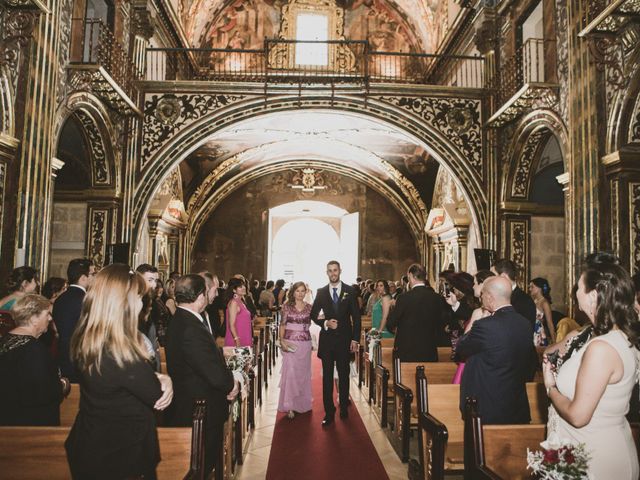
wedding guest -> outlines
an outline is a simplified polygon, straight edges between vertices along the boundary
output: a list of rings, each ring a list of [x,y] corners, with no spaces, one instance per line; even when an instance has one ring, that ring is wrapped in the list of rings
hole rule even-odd
[[[207,304],[203,313],[203,318],[206,325],[213,336],[217,338],[216,326],[220,324],[219,312],[214,305],[218,292],[219,282],[218,277],[207,271],[198,273],[200,276],[204,278],[206,291],[205,292],[205,296],[207,300]]]
[[[275,284],[275,287],[273,291],[273,294],[275,298],[275,303],[276,307],[280,307],[282,304],[284,300],[284,293],[285,281],[282,279],[278,279]]]
[[[164,294],[162,298],[167,308],[172,316],[175,315],[177,305],[175,301],[175,280],[170,278],[165,285]]]
[[[529,423],[530,419],[529,405],[526,389],[526,382],[528,378],[533,347],[531,326],[525,318],[517,312],[510,302],[512,294],[512,285],[508,279],[500,277],[491,277],[484,280],[482,291],[482,303],[484,308],[493,314],[473,323],[473,327],[457,343],[457,359],[465,361],[464,373],[462,377],[460,391],[460,409],[464,414],[464,405],[467,397],[476,397],[480,414],[484,424],[514,424]]]
[[[259,292],[260,285],[260,281],[256,279],[253,279],[251,283],[251,287],[250,291],[254,304],[257,304],[259,299],[259,295],[260,291]]]
[[[537,277],[531,280],[529,287],[529,292],[531,297],[534,301],[536,308],[536,319],[534,327],[534,345],[539,346],[544,346],[555,343],[555,328],[552,317],[551,303],[552,303],[550,292],[551,288],[548,281],[541,277]]]
[[[201,398],[207,400],[207,411],[205,429],[205,479],[216,463],[222,445],[224,425],[229,413],[229,400],[233,400],[238,393],[239,388],[225,362],[224,358],[203,318],[202,313],[208,303],[205,279],[199,275],[192,274],[181,277],[176,283],[176,298],[178,309],[169,327],[166,350],[168,371],[175,384],[175,400],[168,413],[169,425],[186,427],[191,425],[195,401]]]
[[[152,296],[153,302],[152,307],[152,311],[155,315],[158,342],[160,346],[164,346],[165,342],[166,332],[172,315],[162,299],[164,295],[164,286],[162,281],[158,279],[156,283],[156,289]]]
[[[53,305],[58,297],[67,290],[68,286],[67,282],[64,278],[56,277],[50,277],[45,283],[42,287],[42,291],[41,292],[44,297],[50,300]]]
[[[0,300],[0,310],[10,310],[18,299],[28,294],[37,292],[39,284],[38,274],[36,270],[27,266],[22,266],[12,270],[6,285],[7,290],[9,293]]]
[[[281,320],[279,330],[283,358],[281,371],[280,390],[278,412],[288,412],[289,419],[294,418],[295,413],[303,413],[311,410],[312,403],[311,382],[311,338],[309,330],[310,325],[311,304],[305,302],[304,298],[307,292],[307,288],[304,282],[296,282],[290,287],[286,303],[282,306]]]
[[[385,280],[381,279],[376,281],[375,286],[377,299],[372,308],[372,327],[381,332],[382,338],[393,338],[393,334],[386,329],[388,316],[392,305],[392,300],[389,291],[389,283]]]
[[[378,301],[379,297],[376,287],[376,283],[372,281],[368,287],[368,291],[369,295],[367,297],[365,309],[365,314],[371,317],[374,304]]]
[[[637,479],[640,474],[637,452],[629,424],[625,417],[629,410],[630,397],[637,379],[640,353],[638,349],[639,344],[640,324],[635,306],[635,290],[629,274],[620,266],[610,263],[592,263],[583,270],[578,283],[577,299],[580,309],[586,313],[593,326],[593,337],[564,362],[555,374],[547,354],[543,361],[544,381],[552,407],[549,414],[548,438],[566,439],[575,444],[583,443],[590,457],[588,464],[588,478]]]
[[[495,275],[503,277],[507,279],[511,282],[512,288],[511,304],[518,313],[524,317],[530,322],[532,329],[535,323],[536,317],[536,308],[532,298],[528,295],[517,285],[516,281],[518,273],[518,269],[514,261],[506,259],[498,259],[490,269]]]
[[[270,316],[274,308],[276,300],[273,291],[275,285],[273,281],[269,280],[266,284],[265,289],[260,293],[259,302],[258,302],[260,310],[261,316]]]
[[[226,325],[225,346],[253,346],[253,337],[251,319],[251,315],[244,302],[244,298],[246,294],[246,283],[242,280],[237,278],[233,278],[228,281],[227,294]]]
[[[242,280],[245,286],[245,294],[243,297],[243,301],[245,305],[249,311],[252,319],[258,314],[258,310],[254,302],[253,297],[250,293],[250,284],[248,280],[241,274],[237,274],[233,277]]]
[[[147,325],[149,324],[154,299],[148,289],[142,297],[142,307],[139,314],[138,328],[141,335],[141,339],[149,358],[149,363],[154,371],[160,371],[161,364],[159,352],[154,349],[153,342],[148,337],[146,332],[148,331]]]
[[[12,316],[17,326],[0,339],[0,383],[3,387],[0,397],[0,425],[31,426],[55,426],[60,424],[60,404],[64,392],[68,393],[69,383],[66,378],[60,378],[57,368],[45,345],[37,340],[46,331],[51,320],[51,301],[39,295],[30,293],[17,299],[12,308]]]
[[[52,315],[59,335],[58,344],[58,361],[62,376],[67,377],[73,383],[78,383],[79,376],[71,359],[70,352],[71,339],[80,317],[83,302],[88,289],[92,286],[96,273],[95,267],[89,259],[79,258],[70,261],[67,269],[68,289],[58,297],[53,307]]]
[[[476,298],[480,300],[482,296],[482,290],[485,280],[495,275],[490,270],[480,270],[473,277],[474,282],[473,285],[473,293]],[[473,325],[476,321],[491,315],[491,313],[482,304],[473,311],[468,321],[463,324],[463,334],[467,334],[471,329]],[[452,383],[460,385],[465,365],[465,361],[459,361],[457,369],[454,375]],[[455,352],[452,353],[455,357]]]
[[[172,382],[168,376],[155,373],[148,363],[149,358],[138,330],[139,314],[142,308],[142,297],[148,289],[141,276],[122,264],[111,264],[97,274],[94,286],[88,291],[79,321],[71,342],[71,354],[80,375],[80,409],[65,445],[73,479],[156,478],[155,472],[160,456],[154,409],[163,410],[170,404],[173,394]]]

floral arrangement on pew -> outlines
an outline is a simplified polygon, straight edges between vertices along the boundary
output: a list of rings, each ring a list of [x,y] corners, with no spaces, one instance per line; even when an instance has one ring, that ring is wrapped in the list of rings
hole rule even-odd
[[[542,451],[534,451],[527,449],[527,468],[530,468],[539,480],[567,480],[588,479],[587,473],[589,457],[584,444],[575,445],[566,440],[560,440],[556,435],[552,434],[549,439],[541,443]]]
[[[368,351],[371,352],[373,351],[374,347],[380,343],[382,336],[382,332],[372,327],[366,334],[365,338],[368,345]]]
[[[249,373],[253,368],[254,355],[251,347],[226,347],[223,349],[227,367],[230,369],[235,380],[239,382],[241,390],[241,399],[246,398],[248,392],[249,378]],[[234,402],[232,411],[233,421],[236,421],[239,415],[239,402]]]

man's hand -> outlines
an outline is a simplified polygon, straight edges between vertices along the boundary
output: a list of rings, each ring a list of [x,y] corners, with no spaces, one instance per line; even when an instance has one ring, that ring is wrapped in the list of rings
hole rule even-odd
[[[161,389],[163,394],[156,402],[153,409],[159,410],[163,410],[167,408],[170,404],[172,400],[173,396],[173,390],[172,381],[169,376],[164,374],[156,373],[161,385]]]
[[[240,386],[238,382],[236,380],[234,383],[234,387],[229,393],[227,396],[227,400],[229,401],[233,401],[237,396],[240,390]]]
[[[338,321],[335,319],[329,319],[331,320],[327,320],[326,324],[329,329],[336,329],[338,326]]]
[[[359,345],[358,342],[352,340],[351,343],[350,347],[350,351],[353,353],[356,353],[358,350]]]
[[[447,303],[451,306],[455,306],[458,301],[457,297],[456,296],[452,291],[448,296],[445,296],[445,299]]]

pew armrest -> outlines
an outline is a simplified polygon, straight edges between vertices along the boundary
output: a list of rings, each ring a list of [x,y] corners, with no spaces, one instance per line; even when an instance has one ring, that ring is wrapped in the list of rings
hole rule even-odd
[[[205,428],[204,424],[206,416],[206,400],[197,400],[194,410],[192,425],[191,454],[190,459],[190,467],[189,471],[184,478],[184,480],[204,480],[205,476],[204,467],[205,445]]]
[[[411,406],[414,396],[412,390],[401,383],[395,383],[394,394],[396,401],[396,423],[395,428],[401,438],[402,453],[401,458],[403,462],[408,462],[409,458],[409,448],[411,421]]]
[[[430,477],[424,476],[433,480],[444,480],[445,462],[445,456],[448,439],[448,431],[445,425],[427,412],[422,412],[419,416],[419,422],[420,436],[423,430],[426,434],[428,439],[427,444],[423,445],[420,454],[420,459],[425,472],[430,472]]]

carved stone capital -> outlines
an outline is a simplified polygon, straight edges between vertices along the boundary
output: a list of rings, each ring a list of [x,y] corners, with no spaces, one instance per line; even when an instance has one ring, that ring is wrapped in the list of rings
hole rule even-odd
[[[153,18],[150,11],[145,7],[134,6],[132,18],[132,33],[145,39],[148,40],[153,36],[155,28]]]
[[[498,29],[496,21],[496,13],[494,8],[485,7],[478,16],[475,22],[475,29],[474,42],[479,52],[484,55],[490,52],[497,47],[497,35]]]

